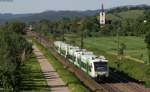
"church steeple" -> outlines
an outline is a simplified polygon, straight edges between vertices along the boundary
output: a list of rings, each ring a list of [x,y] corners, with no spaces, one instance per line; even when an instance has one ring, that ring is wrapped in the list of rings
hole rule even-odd
[[[104,6],[102,2],[101,8],[101,12],[104,12]]]
[[[100,24],[103,25],[105,24],[105,12],[103,3],[102,2],[100,13]]]

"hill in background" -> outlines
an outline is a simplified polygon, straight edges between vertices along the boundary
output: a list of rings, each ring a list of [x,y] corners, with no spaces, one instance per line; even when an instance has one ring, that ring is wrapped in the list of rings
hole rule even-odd
[[[0,14],[0,20],[1,24],[3,22],[17,20],[21,21],[26,22],[38,21],[44,19],[48,20],[55,21],[59,20],[65,17],[70,18],[82,17],[89,16],[93,16],[95,15],[100,11],[96,10],[89,10],[85,11],[46,11],[41,13],[29,14]]]
[[[41,13],[29,14],[0,14],[0,23],[3,23],[7,21],[12,21],[17,20],[25,22],[29,22],[38,21],[44,19],[48,20],[55,21],[59,20],[65,17],[70,18],[83,17],[90,16],[94,16],[98,14],[99,12],[99,10],[88,10],[86,11],[46,11]],[[150,10],[150,6],[144,5],[140,5],[134,6],[128,5],[130,6],[126,6],[118,7],[106,10],[107,14],[107,18],[110,19],[117,19],[117,17],[113,14],[116,13],[117,13],[124,18],[136,18],[140,16],[145,13],[143,12],[146,10]]]

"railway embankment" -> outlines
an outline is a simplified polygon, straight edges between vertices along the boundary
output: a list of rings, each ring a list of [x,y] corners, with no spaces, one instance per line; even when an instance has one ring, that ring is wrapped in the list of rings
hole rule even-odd
[[[54,58],[52,54],[48,51],[49,50],[45,48],[40,44],[34,40],[32,41],[35,45],[36,43],[36,45],[39,49],[40,50],[41,50],[44,55],[49,61],[49,63],[51,63],[54,68],[65,83],[65,86],[66,84],[69,88],[71,92],[90,92],[90,90],[86,87],[85,87],[81,81],[71,72],[67,70],[68,69],[63,66],[65,65],[63,65],[59,62],[58,62],[56,58]]]

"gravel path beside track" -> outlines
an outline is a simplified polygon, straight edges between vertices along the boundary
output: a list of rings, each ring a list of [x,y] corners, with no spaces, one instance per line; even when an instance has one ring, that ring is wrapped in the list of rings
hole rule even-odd
[[[68,88],[61,79],[55,70],[45,57],[41,51],[35,46],[33,46],[34,52],[38,60],[38,62],[39,62],[43,73],[47,81],[47,83],[49,87],[50,90],[48,91],[53,92],[70,92]]]

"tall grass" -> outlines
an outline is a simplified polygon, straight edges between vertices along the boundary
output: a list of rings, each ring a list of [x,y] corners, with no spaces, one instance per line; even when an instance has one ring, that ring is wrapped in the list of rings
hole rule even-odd
[[[23,81],[22,86],[21,90],[22,88],[21,92],[48,92],[48,88],[47,83],[43,74],[42,73],[40,65],[37,60],[35,55],[33,54],[32,54],[29,59],[25,61],[23,69],[24,69],[24,74],[22,75],[23,77]]]

